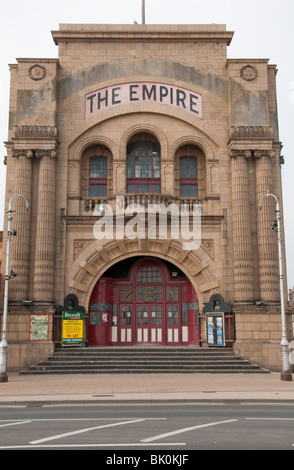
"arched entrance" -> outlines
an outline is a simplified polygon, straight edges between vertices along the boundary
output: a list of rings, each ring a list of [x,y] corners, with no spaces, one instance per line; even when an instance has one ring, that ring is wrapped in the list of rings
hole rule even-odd
[[[121,261],[108,270],[95,286],[91,295],[89,306],[89,346],[95,346],[118,345],[122,346],[141,345],[166,345],[170,346],[183,345],[197,345],[199,341],[199,309],[197,296],[191,283],[182,271],[174,265],[157,259],[145,257],[137,257]]]

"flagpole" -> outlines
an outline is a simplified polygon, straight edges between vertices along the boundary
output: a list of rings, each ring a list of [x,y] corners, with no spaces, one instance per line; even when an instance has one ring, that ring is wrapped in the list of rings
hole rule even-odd
[[[142,0],[142,24],[145,24],[145,0]]]

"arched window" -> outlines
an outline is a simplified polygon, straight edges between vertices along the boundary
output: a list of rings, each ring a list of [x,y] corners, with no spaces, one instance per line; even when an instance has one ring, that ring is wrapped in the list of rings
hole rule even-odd
[[[197,158],[193,156],[184,156],[180,158],[180,196],[185,197],[198,197],[198,189],[197,166]]]
[[[90,170],[89,179],[89,197],[107,197],[107,157],[101,156],[94,156],[90,158],[90,163],[89,172]]]
[[[80,189],[82,198],[93,198],[97,199],[108,198],[112,196],[113,178],[112,162],[113,160],[111,151],[106,146],[98,144],[93,144],[85,149],[81,158],[81,184]]]
[[[148,266],[141,269],[138,274],[137,281],[139,283],[145,283],[143,284],[150,283],[162,283],[162,274],[156,267]]]
[[[133,143],[129,143],[127,147],[127,193],[161,193],[161,168],[160,147],[159,143],[146,141],[138,141]]]

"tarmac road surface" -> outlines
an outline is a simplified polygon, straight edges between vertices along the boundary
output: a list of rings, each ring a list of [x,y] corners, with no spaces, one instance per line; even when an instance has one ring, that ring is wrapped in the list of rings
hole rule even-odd
[[[237,404],[233,405],[208,403],[202,404],[141,404],[132,405],[121,404],[63,405],[58,406],[29,404],[25,406],[0,406],[0,450],[91,450],[102,450],[101,458],[110,460],[106,463],[110,465],[119,465],[127,463],[119,459],[127,455],[134,458],[127,462],[131,468],[148,468],[155,463],[170,466],[185,466],[196,456],[190,451],[197,450],[294,450],[294,404]],[[175,455],[186,455],[189,461],[175,459]],[[161,455],[168,455],[167,460],[156,461]],[[135,460],[136,455],[141,461]]]

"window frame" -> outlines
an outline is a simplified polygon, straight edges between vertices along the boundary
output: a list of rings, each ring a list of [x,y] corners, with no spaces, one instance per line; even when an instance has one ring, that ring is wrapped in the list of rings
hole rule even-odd
[[[127,162],[126,166],[127,176],[127,194],[138,193],[161,193],[161,166],[160,143],[148,140],[138,140],[138,141],[129,143],[127,146]],[[140,158],[150,159],[150,164],[148,168],[150,172],[150,176],[136,176],[140,170],[139,163]],[[139,149],[140,144],[150,144],[150,149],[149,153],[142,153]],[[158,171],[159,176],[155,176]],[[131,147],[133,151],[129,151]],[[130,186],[132,186],[132,190],[130,190]],[[145,186],[144,190],[141,188]]]
[[[179,165],[180,187],[180,197],[198,197],[198,160],[196,156],[190,155],[183,155],[179,157]],[[195,162],[196,176],[194,177],[190,177],[182,176],[181,171],[181,161],[184,159],[188,159],[192,160],[192,158]],[[187,189],[185,188],[191,188],[195,189],[195,194],[183,194],[183,189]]]
[[[103,155],[94,155],[89,157],[89,197],[96,197],[100,198],[107,197],[107,180],[108,164],[108,160],[107,156]],[[91,162],[95,159],[100,159],[106,162],[105,169],[105,176],[101,177],[95,177],[91,176]],[[90,190],[94,188],[104,188],[103,194],[90,194],[93,192]]]

